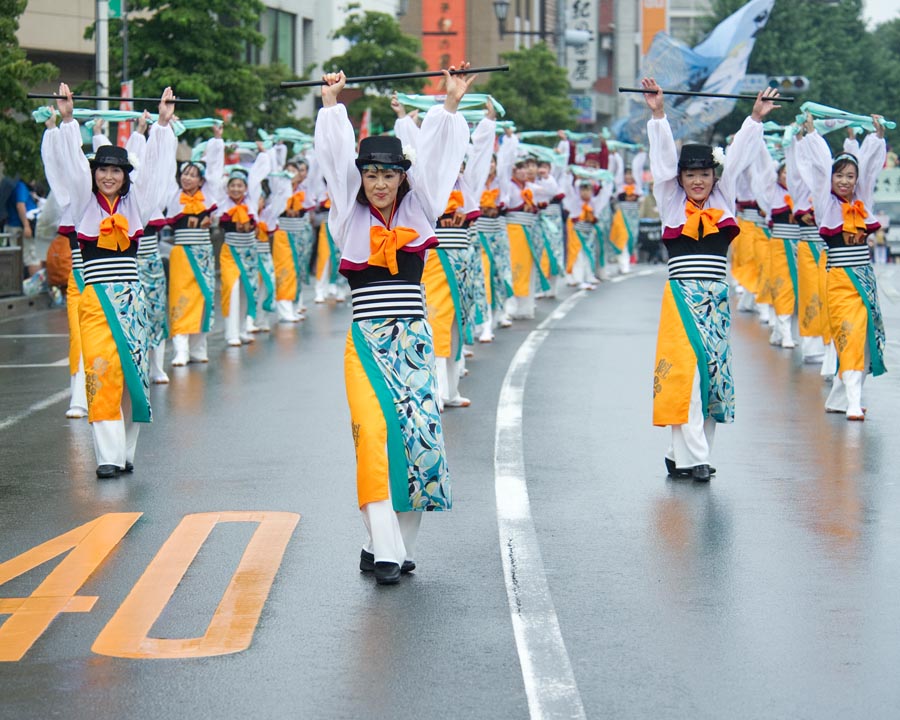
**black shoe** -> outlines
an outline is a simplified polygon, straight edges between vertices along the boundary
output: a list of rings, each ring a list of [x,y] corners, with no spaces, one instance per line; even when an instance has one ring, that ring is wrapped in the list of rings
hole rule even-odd
[[[676,468],[674,461],[666,457],[665,460],[665,465],[669,475],[675,478],[689,478],[693,477],[693,468]],[[711,476],[716,474],[716,468],[709,465],[709,473]]]
[[[361,572],[370,572],[374,571],[376,565],[373,554],[362,549],[360,555],[360,563],[359,568]],[[406,574],[416,569],[415,561],[405,560],[401,567],[401,573]]]
[[[377,585],[390,585],[399,583],[401,575],[401,567],[398,563],[384,562],[380,561],[375,563],[374,573]]]
[[[123,472],[128,473],[133,473],[134,469],[134,464],[128,461],[126,461],[125,466]]]
[[[710,466],[706,464],[703,464],[692,467],[692,476],[695,481],[702,482],[707,482],[710,480],[711,472]]]
[[[117,465],[105,464],[97,466],[96,473],[97,477],[101,479],[107,479],[116,477],[121,471]]]

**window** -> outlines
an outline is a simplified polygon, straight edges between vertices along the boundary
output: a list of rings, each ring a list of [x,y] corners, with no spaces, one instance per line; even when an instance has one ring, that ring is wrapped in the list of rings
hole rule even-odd
[[[262,48],[248,47],[246,55],[246,62],[253,64],[266,64],[281,63],[285,65],[293,72],[295,71],[296,43],[296,18],[294,14],[271,8],[267,8],[260,18],[258,29],[265,39]]]

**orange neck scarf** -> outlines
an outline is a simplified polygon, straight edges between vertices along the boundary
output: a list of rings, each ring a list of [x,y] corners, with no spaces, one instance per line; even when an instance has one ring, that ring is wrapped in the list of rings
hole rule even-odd
[[[260,222],[257,226],[257,239],[261,242],[268,242],[268,228],[266,222]]]
[[[866,232],[866,222],[867,212],[863,202],[857,199],[854,203],[844,202],[841,205],[843,220],[843,231],[854,234]]]
[[[698,241],[700,237],[700,228],[702,223],[703,232],[704,236],[718,232],[717,224],[725,212],[722,209],[714,208],[701,209],[691,201],[688,200],[685,207],[686,221],[682,230],[682,234]]]
[[[192,195],[182,192],[178,201],[184,206],[183,210],[183,214],[190,215],[199,215],[206,211],[205,198],[199,190]]]
[[[786,205],[790,210],[792,213],[794,209],[794,204],[791,195],[785,193],[784,197],[784,201]]]
[[[131,242],[128,236],[129,224],[127,220],[123,215],[116,213],[103,219],[100,224],[100,232],[97,243],[98,247],[108,250],[117,251],[121,252],[127,250],[130,246]]]
[[[596,222],[595,216],[592,207],[586,203],[582,205],[581,213],[579,217],[579,221],[592,223],[592,224]]]
[[[623,187],[623,193],[627,196],[635,195],[634,194],[635,190],[635,186],[632,184],[628,184]]]
[[[481,196],[479,206],[486,208],[496,208],[500,192],[499,188],[495,188],[493,189],[484,191]]]
[[[370,228],[370,256],[367,262],[371,265],[388,268],[392,275],[397,275],[399,271],[397,260],[397,252],[402,248],[417,239],[420,235],[414,230],[407,227],[397,227],[391,230],[379,225],[375,225]]]
[[[244,203],[235,206],[230,212],[230,221],[237,224],[244,224],[250,222],[250,216],[246,205]]]
[[[533,192],[530,188],[526,188],[521,190],[521,196],[524,201],[526,208],[534,208],[534,199]]]
[[[286,209],[292,211],[299,211],[304,209],[305,195],[305,191],[296,191],[289,199],[287,203]]]
[[[463,209],[465,204],[464,197],[461,191],[457,190],[453,190],[450,195],[448,203],[443,214],[447,214],[454,213],[458,210]]]

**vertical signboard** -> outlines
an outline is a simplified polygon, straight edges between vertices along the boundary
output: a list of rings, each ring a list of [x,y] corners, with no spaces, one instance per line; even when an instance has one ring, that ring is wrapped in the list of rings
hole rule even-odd
[[[129,121],[123,121],[118,123],[117,140],[116,142],[119,147],[125,147],[132,131],[132,123]],[[124,98],[129,98],[133,97],[133,81],[129,80],[121,83],[120,90],[120,96]],[[133,110],[133,102],[124,100],[120,102],[120,110],[129,111]]]
[[[468,57],[466,46],[466,0],[422,0],[422,34],[423,56],[429,69],[444,69],[452,65],[456,65]],[[431,94],[443,93],[443,79],[437,78],[429,81],[425,88],[425,92]]]
[[[660,32],[667,32],[667,0],[641,0],[641,57],[646,55],[654,37]]]
[[[596,0],[566,0],[566,13],[567,29],[579,30],[589,32],[591,39],[585,44],[567,48],[566,56],[567,60],[568,79],[570,87],[577,90],[586,90],[591,89],[597,78],[597,54],[598,4]]]

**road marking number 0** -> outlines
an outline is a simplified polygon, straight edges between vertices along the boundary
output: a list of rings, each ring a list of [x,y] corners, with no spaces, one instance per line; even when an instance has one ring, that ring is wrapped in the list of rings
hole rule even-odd
[[[233,511],[185,515],[95,641],[91,649],[100,655],[146,659],[207,657],[244,651],[249,645],[287,545],[300,516],[296,513]],[[10,615],[0,628],[0,661],[19,661],[61,612],[91,612],[99,597],[76,594],[143,513],[108,513],[0,564],[0,586],[67,552],[66,556],[27,598],[0,598],[0,615]],[[227,522],[259,523],[202,637],[193,638],[151,638],[149,633],[215,525]]]

